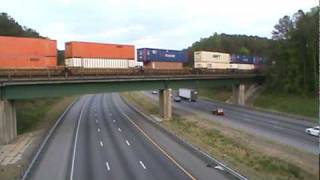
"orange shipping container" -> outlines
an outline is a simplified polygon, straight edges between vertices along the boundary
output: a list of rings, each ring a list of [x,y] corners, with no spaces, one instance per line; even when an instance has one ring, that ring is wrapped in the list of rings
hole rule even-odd
[[[107,44],[98,43],[86,42],[67,42],[65,46],[65,58],[94,58],[115,59],[129,59],[133,60],[135,58],[135,54],[134,46],[132,45]]]
[[[55,66],[57,65],[57,53],[56,42],[55,40],[51,40],[35,38],[31,38],[11,37],[0,36],[0,68],[39,68]]]

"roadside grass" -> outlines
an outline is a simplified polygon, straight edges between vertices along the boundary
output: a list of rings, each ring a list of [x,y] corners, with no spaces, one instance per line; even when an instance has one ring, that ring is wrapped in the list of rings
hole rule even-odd
[[[20,100],[15,102],[17,114],[17,126],[18,134],[21,134],[35,130],[45,127],[48,127],[56,121],[59,116],[66,108],[76,97],[65,97],[63,98],[45,98],[29,100]]]
[[[268,92],[264,92],[254,101],[254,106],[266,109],[271,109],[269,110],[284,112],[299,115],[315,118],[319,117],[318,116],[318,105],[317,98],[315,97],[301,96],[285,94],[272,93]]]
[[[148,113],[149,114],[159,114],[159,105],[149,98],[145,98],[145,97],[142,93],[136,92],[124,92],[120,94],[131,102],[137,104],[139,106],[143,107],[143,111]]]
[[[252,179],[263,179],[267,180],[272,179],[298,179],[296,180],[306,179],[310,180],[314,179],[318,179],[317,175],[312,175],[294,164],[272,156],[265,155],[239,142],[236,138],[232,138],[225,136],[218,130],[199,125],[198,121],[192,121],[175,116],[172,121],[164,121],[163,125],[180,136],[195,144],[216,158],[228,164],[233,168]]]
[[[172,121],[163,121],[161,124],[165,127],[179,136],[196,145],[214,157],[229,165],[232,168],[252,179],[260,179],[264,180],[275,179],[283,180],[288,179],[297,180],[304,179],[308,180],[319,179],[318,168],[320,167],[313,167],[318,165],[318,160],[316,155],[310,155],[288,147],[279,146],[271,142],[263,141],[256,137],[222,125],[222,124],[207,121],[199,118],[196,116],[191,117],[185,116],[179,116],[175,114]],[[122,96],[131,103],[138,106],[142,110],[147,113],[154,114],[154,110],[150,110],[158,107],[154,102],[154,101],[140,93],[135,92],[133,93],[122,93]],[[297,159],[292,159],[292,154],[297,155]]]
[[[228,100],[232,95],[232,87],[226,86],[227,87],[222,87],[206,88],[202,88],[198,89],[200,98],[204,99],[213,100],[223,101],[224,102]]]

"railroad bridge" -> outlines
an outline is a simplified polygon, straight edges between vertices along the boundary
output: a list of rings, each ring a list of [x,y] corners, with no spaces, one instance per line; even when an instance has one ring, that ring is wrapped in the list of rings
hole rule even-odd
[[[230,74],[186,75],[154,75],[114,76],[110,75],[106,76],[56,77],[48,77],[42,78],[40,77],[32,78],[0,79],[0,144],[4,144],[8,143],[17,136],[16,123],[16,112],[14,104],[15,100],[49,97],[54,97],[75,95],[114,92],[150,90],[159,89],[159,100],[160,114],[163,119],[171,119],[172,114],[171,99],[171,90],[181,88],[190,88],[213,87],[229,85],[233,85],[233,100],[235,104],[243,105],[244,101],[245,85],[253,83],[260,83],[264,80],[264,76],[260,74],[249,73],[247,74],[234,74]]]

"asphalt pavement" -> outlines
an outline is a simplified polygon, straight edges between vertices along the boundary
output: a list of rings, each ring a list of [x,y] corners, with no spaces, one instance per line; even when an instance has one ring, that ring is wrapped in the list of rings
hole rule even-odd
[[[116,180],[137,179],[141,180],[145,179],[149,180],[154,179],[214,179],[221,180],[234,178],[225,172],[211,167],[207,167],[207,162],[201,158],[196,154],[174,140],[169,136],[153,126],[146,119],[123,102],[118,94],[99,94],[84,96],[74,104],[54,133],[32,170],[27,179],[38,180],[60,180],[58,179],[82,180],[95,179],[93,180],[107,179]]]
[[[298,119],[290,117],[282,116],[270,113],[262,112],[255,110],[225,103],[216,101],[211,101],[198,99],[196,102],[190,102],[186,100],[182,100],[181,102],[174,102],[173,107],[177,110],[188,113],[196,112],[200,112],[201,116],[207,119],[227,124],[234,128],[240,129],[251,134],[261,136],[269,139],[276,142],[287,145],[295,147],[313,154],[319,154],[319,137],[311,136],[305,133],[305,129],[316,125],[316,123],[308,122]],[[221,116],[212,115],[211,111],[212,112],[216,107],[223,108],[225,115]],[[158,101],[158,95],[150,92],[143,93],[157,101]]]

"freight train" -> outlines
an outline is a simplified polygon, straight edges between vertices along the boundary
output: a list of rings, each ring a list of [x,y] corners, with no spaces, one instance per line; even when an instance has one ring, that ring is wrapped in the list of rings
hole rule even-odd
[[[65,43],[65,57],[63,65],[58,65],[57,60],[57,43],[55,40],[31,38],[11,37],[0,36],[0,77],[12,78],[17,77],[41,77],[45,76],[52,77],[57,76],[61,77],[80,76],[128,75],[156,75],[185,74],[230,73],[249,73],[258,70],[257,65],[262,65],[262,58],[258,57],[254,57],[234,55],[224,53],[200,51],[194,53],[194,68],[183,67],[183,63],[188,62],[188,56],[187,51],[181,51],[145,48],[137,49],[137,58],[135,58],[135,47],[131,45],[109,44],[73,41]],[[248,58],[247,62],[243,61]]]

